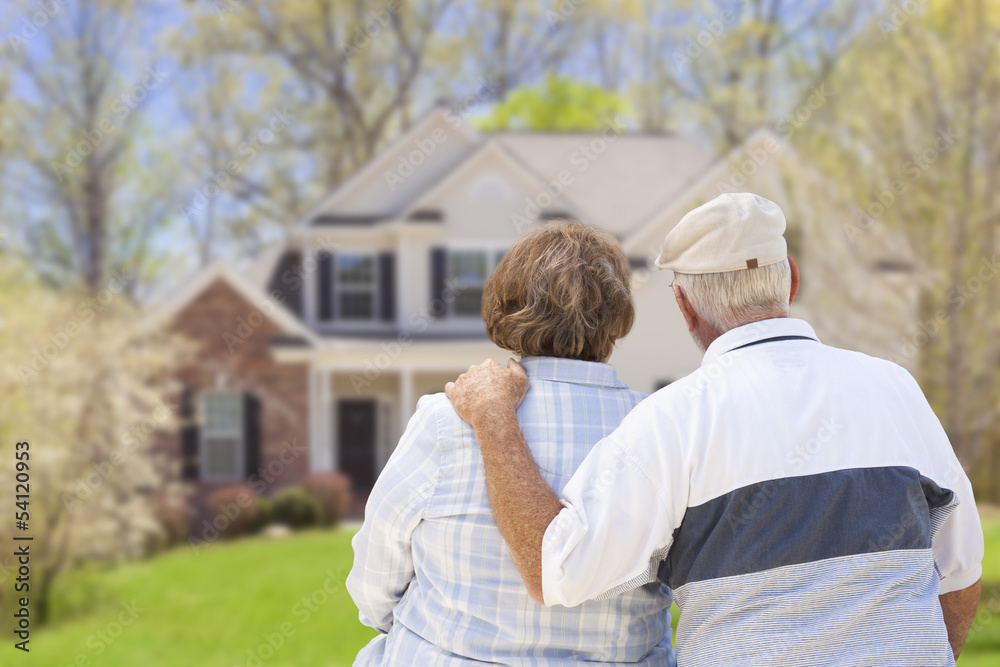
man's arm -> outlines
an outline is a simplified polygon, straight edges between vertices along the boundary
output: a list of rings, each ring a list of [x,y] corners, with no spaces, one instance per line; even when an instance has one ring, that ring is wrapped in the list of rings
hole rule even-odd
[[[966,588],[939,596],[940,603],[948,633],[948,638],[956,660],[959,656],[964,645],[975,616],[981,595],[981,579]]]
[[[543,537],[550,523],[562,509],[559,499],[540,474],[517,422],[516,410],[528,388],[528,379],[521,365],[513,360],[507,364],[511,373],[495,374],[500,365],[491,360],[482,366],[473,366],[458,382],[460,388],[470,390],[465,393],[458,391],[455,383],[448,383],[445,390],[459,415],[473,426],[481,449],[486,470],[486,485],[496,522],[510,550],[512,558],[532,599],[543,604],[541,560]],[[505,400],[493,400],[502,395]]]
[[[492,361],[474,367],[445,389],[459,415],[475,428],[485,463],[487,488],[496,521],[532,598],[545,605],[575,606],[585,601],[614,595],[656,580],[657,569],[670,544],[674,530],[680,519],[674,505],[689,494],[676,448],[648,411],[633,410],[614,433],[596,444],[562,490],[562,499],[557,498],[539,473],[516,420],[516,411],[529,385],[522,368],[512,360],[506,368]],[[640,457],[620,446],[622,442],[657,442]],[[672,498],[655,480],[660,480],[678,496]]]

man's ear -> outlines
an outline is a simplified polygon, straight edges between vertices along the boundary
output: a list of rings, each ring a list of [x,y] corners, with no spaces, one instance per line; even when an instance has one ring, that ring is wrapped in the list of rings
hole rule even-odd
[[[791,286],[789,304],[790,306],[798,291],[800,283],[800,273],[796,262],[790,255],[788,258],[791,274]]]
[[[689,328],[689,332],[694,332],[697,325],[697,314],[696,312],[684,294],[681,288],[677,284],[672,286],[676,301]]]

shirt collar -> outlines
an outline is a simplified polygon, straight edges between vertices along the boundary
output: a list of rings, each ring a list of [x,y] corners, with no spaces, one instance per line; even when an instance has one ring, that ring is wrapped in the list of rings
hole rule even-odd
[[[773,318],[750,323],[727,331],[710,344],[704,356],[701,366],[703,367],[719,358],[720,356],[741,346],[769,338],[784,336],[802,336],[819,341],[812,327],[806,321],[790,318]]]
[[[615,370],[610,364],[563,358],[534,356],[522,358],[521,362],[530,380],[546,380],[571,383],[626,388],[628,387],[619,379]]]

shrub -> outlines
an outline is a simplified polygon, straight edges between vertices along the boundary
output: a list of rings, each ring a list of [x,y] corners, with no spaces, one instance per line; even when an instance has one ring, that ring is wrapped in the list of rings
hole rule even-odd
[[[350,496],[350,479],[343,473],[327,472],[325,473],[313,473],[306,477],[303,486],[305,490],[317,503],[320,509],[320,524],[326,526],[335,526],[343,519]]]
[[[265,497],[258,497],[256,500],[257,515],[253,525],[251,527],[251,532],[255,533],[259,532],[269,524],[274,522],[273,515],[273,504],[269,498]]]
[[[294,529],[299,529],[314,526],[319,523],[321,511],[318,502],[301,487],[286,487],[275,493],[270,499],[271,509],[271,521],[278,523],[283,523]]]
[[[190,523],[192,516],[191,504],[186,496],[178,493],[158,493],[151,498],[152,509],[154,518],[160,529],[159,533],[149,539],[147,553],[152,554],[174,546],[184,541],[190,533]]]
[[[246,484],[236,484],[223,487],[214,491],[209,495],[206,507],[210,515],[209,522],[219,530],[220,538],[234,538],[249,534],[258,527],[259,519],[259,512],[256,492]]]

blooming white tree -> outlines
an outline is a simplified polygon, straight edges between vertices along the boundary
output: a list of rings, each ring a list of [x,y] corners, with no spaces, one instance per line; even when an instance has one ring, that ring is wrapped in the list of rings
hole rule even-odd
[[[78,293],[50,290],[33,279],[18,262],[0,254],[0,475],[0,504],[10,510],[24,487],[15,488],[15,443],[28,441],[28,475],[27,530],[20,531],[10,513],[0,523],[0,540],[12,545],[10,532],[30,536],[31,575],[29,596],[34,623],[44,623],[48,615],[51,586],[58,572],[88,559],[120,559],[142,555],[161,530],[155,518],[154,498],[169,491],[173,463],[156,450],[156,431],[172,427],[176,417],[169,396],[175,392],[170,373],[189,348],[186,343],[170,335],[150,329],[124,295],[124,276],[115,277],[97,292]],[[13,562],[0,560],[1,596],[13,595],[10,578],[18,576]]]

